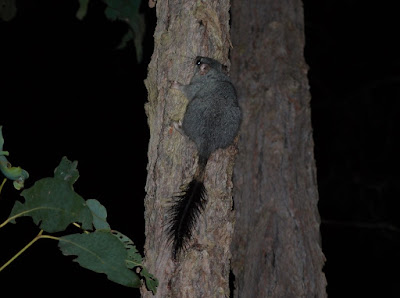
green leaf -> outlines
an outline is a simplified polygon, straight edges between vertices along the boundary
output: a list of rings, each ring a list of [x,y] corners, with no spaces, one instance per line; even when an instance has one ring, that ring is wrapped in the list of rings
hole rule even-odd
[[[54,173],[54,178],[59,179],[61,179],[67,182],[71,185],[72,185],[76,182],[79,177],[79,173],[77,169],[77,166],[78,162],[76,161],[72,162],[67,159],[68,158],[64,156],[61,161],[59,165],[55,170]]]
[[[134,41],[137,57],[139,63],[142,60],[143,50],[142,44],[145,32],[145,24],[144,15],[142,14],[136,14],[131,18],[129,20],[129,24],[131,29],[134,33],[133,41]]]
[[[142,258],[140,254],[136,248],[132,240],[123,234],[117,231],[111,232],[122,242],[127,251],[127,255],[126,266],[131,269],[137,267],[141,268],[139,275],[144,278],[147,289],[153,292],[155,295],[157,290],[158,284],[158,280],[151,274],[147,270],[142,264]]]
[[[16,189],[19,190],[23,188],[24,186],[24,182],[29,176],[28,172],[19,167],[12,167],[11,163],[7,160],[6,156],[8,156],[9,152],[3,150],[4,142],[4,140],[2,132],[2,126],[0,126],[0,170],[8,179],[13,180],[13,184]]]
[[[145,31],[144,15],[139,13],[139,9],[141,0],[102,0],[107,6],[105,13],[106,17],[112,21],[119,20],[127,23],[130,28],[130,32],[126,33],[122,39],[121,44],[117,47],[120,49],[124,47],[131,40],[133,40],[135,45],[138,63],[142,60],[143,50],[142,43]]]
[[[112,8],[108,7],[105,10],[105,14],[108,19],[112,21],[115,21],[119,16],[120,15],[118,11]]]
[[[80,20],[81,20],[86,16],[87,12],[87,11],[89,0],[79,0],[79,8],[76,14],[76,17]]]
[[[150,274],[145,267],[142,267],[142,271],[141,269],[140,274],[145,280],[146,288],[151,291],[152,291],[153,295],[155,295],[157,291],[158,283],[159,283],[157,279],[153,276],[155,275]]]
[[[127,251],[127,255],[126,266],[131,269],[135,268],[133,267],[141,266],[142,260],[142,258],[140,254],[136,248],[132,240],[125,235],[119,232],[114,230],[115,231],[112,231],[113,235],[122,243]]]
[[[15,17],[17,10],[16,4],[16,0],[0,0],[0,19],[1,19],[5,21],[9,21]]]
[[[126,47],[129,41],[133,40],[134,38],[134,34],[132,30],[128,30],[124,35],[121,40],[120,44],[117,47],[117,49],[122,49]]]
[[[93,223],[94,227],[98,230],[102,229],[106,230],[110,230],[110,226],[107,222],[107,211],[105,207],[99,202],[98,201],[93,199],[90,199],[86,201],[86,203],[92,214],[93,218]]]
[[[83,198],[74,192],[72,185],[76,180],[79,175],[76,169],[76,162],[72,163],[64,157],[59,166],[55,171],[55,178],[45,178],[38,181],[30,188],[23,191],[21,194],[25,199],[24,203],[17,201],[12,209],[9,220],[24,216],[30,216],[37,225],[47,232],[52,233],[62,231],[70,224],[74,222],[80,222],[83,229],[91,229],[93,220],[92,215]]]
[[[78,257],[73,260],[77,262],[83,267],[99,273],[103,273],[107,275],[108,279],[119,284],[130,287],[140,287],[140,280],[137,274],[130,270],[126,266],[127,252],[122,242],[109,231],[107,230],[98,230],[93,233],[87,234],[76,234],[60,237],[59,246],[64,255],[75,255]]]

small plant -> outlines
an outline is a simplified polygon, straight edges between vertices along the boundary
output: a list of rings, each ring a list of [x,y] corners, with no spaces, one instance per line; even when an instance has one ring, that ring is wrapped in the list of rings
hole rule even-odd
[[[0,268],[0,273],[20,255],[38,240],[45,238],[58,241],[58,246],[63,254],[77,256],[74,260],[83,267],[99,273],[103,273],[112,281],[128,287],[141,287],[140,279],[144,280],[146,287],[155,294],[158,284],[157,280],[142,264],[142,258],[131,239],[119,232],[111,229],[107,221],[107,210],[99,201],[93,199],[85,200],[73,190],[73,185],[78,179],[77,161],[71,162],[64,156],[54,172],[54,177],[49,177],[36,181],[32,187],[21,192],[24,202],[16,201],[8,218],[0,225],[0,229],[9,223],[14,223],[17,218],[25,216],[31,217],[40,230],[37,236]],[[13,181],[15,189],[19,190],[24,187],[24,182],[29,176],[27,172],[19,167],[12,167],[7,158],[8,152],[3,150],[4,139],[2,133],[2,128],[0,125],[0,169],[6,177],[0,187],[0,194],[7,178]],[[51,233],[63,232],[71,224],[80,228],[78,233],[55,237]]]

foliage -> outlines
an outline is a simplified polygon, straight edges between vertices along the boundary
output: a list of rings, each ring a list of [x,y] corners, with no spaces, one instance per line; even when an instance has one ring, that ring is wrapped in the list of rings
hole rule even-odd
[[[139,11],[141,0],[102,0],[107,6],[105,10],[105,14],[108,19],[112,21],[116,21],[117,20],[125,22],[129,25],[129,29],[127,33],[123,36],[120,45],[117,47],[120,49],[125,47],[129,41],[133,41],[136,49],[137,61],[140,62],[142,61],[143,51],[142,43],[145,31],[144,16]],[[88,8],[89,0],[79,0],[79,8],[77,12],[76,17],[81,20],[85,17]]]
[[[0,228],[9,223],[15,223],[16,219],[25,216],[31,217],[34,223],[39,226],[41,230],[37,236],[10,260],[0,268],[0,272],[36,241],[44,238],[57,240],[62,253],[67,256],[72,255],[77,256],[74,260],[83,267],[96,272],[106,274],[109,280],[128,287],[140,287],[140,278],[144,279],[147,288],[155,294],[158,283],[157,279],[142,266],[142,258],[131,239],[119,232],[111,229],[107,221],[107,210],[98,200],[85,200],[73,190],[73,184],[77,181],[79,174],[76,161],[71,162],[64,156],[54,172],[54,177],[43,178],[35,183],[32,187],[21,192],[25,200],[22,202],[16,201],[8,218],[0,224]],[[81,228],[78,233],[57,237],[43,233],[63,232],[71,224]],[[2,150],[2,135],[0,135],[0,145]],[[4,182],[0,187],[1,192]]]
[[[14,181],[13,184],[16,189],[19,190],[24,187],[24,182],[29,176],[28,172],[24,170],[19,167],[12,167],[10,162],[8,162],[7,158],[5,157],[9,155],[9,151],[3,151],[4,139],[2,133],[2,126],[0,126],[0,171],[9,179]],[[1,192],[1,187],[0,190]]]
[[[122,38],[118,48],[119,49],[125,48],[129,41],[133,41],[135,46],[137,59],[138,63],[142,61],[143,51],[142,43],[145,31],[144,15],[139,12],[141,0],[102,0],[107,6],[105,10],[105,14],[108,19],[115,22],[116,20],[124,22],[128,24],[129,28],[128,30]],[[0,0],[0,20],[7,21],[11,21],[15,16],[17,11],[16,0]],[[86,16],[89,5],[89,0],[79,0],[79,7],[76,13],[76,17],[81,20]]]
[[[77,262],[83,267],[99,273],[105,273],[110,280],[123,285],[131,287],[140,287],[139,277],[131,270],[127,267],[126,260],[128,255],[123,243],[108,230],[96,230],[95,232],[87,234],[74,234],[61,237],[60,236],[59,247],[64,255],[75,255],[78,257],[74,260]]]
[[[16,7],[16,0],[0,0],[0,19],[5,21],[9,21],[13,19],[15,17],[17,8]]]

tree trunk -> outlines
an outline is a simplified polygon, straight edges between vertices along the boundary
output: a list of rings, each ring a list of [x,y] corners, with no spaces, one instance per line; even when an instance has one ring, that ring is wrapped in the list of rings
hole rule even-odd
[[[236,220],[232,250],[232,265],[235,278],[234,297],[325,297],[326,280],[322,271],[324,260],[320,245],[319,220],[317,205],[318,198],[310,112],[310,95],[308,91],[307,70],[303,55],[304,43],[304,30],[302,1],[260,0],[241,1],[233,0],[232,9],[232,37],[233,43],[231,75],[238,91],[239,101],[243,111],[243,121],[240,134],[239,153],[236,160],[234,179],[235,190],[234,197]]]
[[[200,1],[194,0],[182,1],[170,0],[157,2],[156,8],[157,16],[157,24],[154,35],[155,48],[148,70],[148,77],[145,82],[148,92],[148,102],[146,109],[150,130],[148,173],[146,188],[147,195],[145,199],[145,233],[146,237],[145,248],[145,265],[159,280],[157,297],[222,297],[229,296],[229,274],[230,246],[233,232],[232,187],[233,158],[236,150],[232,147],[225,150],[219,150],[211,155],[206,168],[205,181],[208,201],[204,210],[198,220],[187,250],[176,261],[172,260],[172,247],[167,238],[166,228],[169,218],[168,212],[173,196],[179,193],[180,186],[190,181],[197,167],[197,152],[194,144],[174,129],[171,123],[183,118],[187,100],[181,92],[170,88],[170,82],[175,80],[187,85],[194,73],[194,58],[198,55],[214,58],[226,65],[230,45],[229,24],[229,0]],[[142,289],[143,297],[152,296],[148,291]]]

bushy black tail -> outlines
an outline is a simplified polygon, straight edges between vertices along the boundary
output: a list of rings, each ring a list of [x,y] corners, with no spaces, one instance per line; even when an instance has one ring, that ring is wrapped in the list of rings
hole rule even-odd
[[[199,157],[199,165],[193,180],[187,185],[181,195],[175,197],[176,200],[170,210],[169,234],[169,237],[173,244],[173,257],[175,260],[181,250],[186,247],[187,243],[191,238],[193,229],[194,229],[198,217],[205,206],[206,202],[206,190],[203,183],[205,166],[206,166],[208,158]]]

